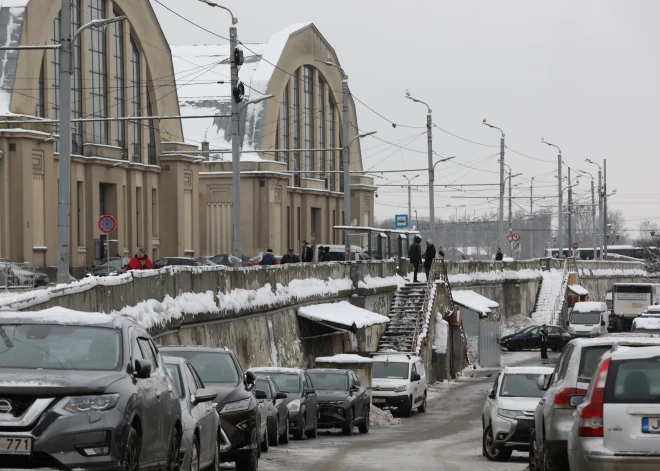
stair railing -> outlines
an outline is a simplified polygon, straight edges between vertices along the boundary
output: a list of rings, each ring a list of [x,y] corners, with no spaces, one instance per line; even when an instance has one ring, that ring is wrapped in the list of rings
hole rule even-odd
[[[575,266],[575,260],[567,258],[564,260],[563,269],[561,287],[554,304],[552,313],[551,324],[557,325],[558,317],[559,316],[557,311],[563,311],[563,307],[565,302],[566,294],[566,290],[568,282],[569,272],[569,260],[572,260]]]

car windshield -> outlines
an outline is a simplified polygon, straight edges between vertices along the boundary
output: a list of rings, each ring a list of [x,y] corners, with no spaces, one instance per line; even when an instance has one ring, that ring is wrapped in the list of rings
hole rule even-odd
[[[636,403],[651,404],[660,404],[660,365],[659,358],[653,358],[613,361],[608,374],[608,380],[605,392],[605,403],[611,403],[632,404]]]
[[[335,373],[308,371],[315,389],[320,390],[341,390],[345,391],[348,390],[348,382],[346,373]]]
[[[579,380],[583,382],[590,382],[591,378],[593,375],[602,355],[611,349],[612,345],[603,345],[599,346],[586,347],[582,349],[578,374]]]
[[[642,327],[639,327],[634,324],[633,325],[631,331],[632,332],[646,334],[660,334],[660,329],[650,329]]]
[[[532,331],[534,329],[539,327],[536,326],[530,326],[514,334],[514,335],[518,335],[525,334]]]
[[[582,324],[580,325],[588,324],[592,325],[600,323],[601,313],[596,311],[586,312],[576,312],[574,311],[571,316],[571,324]]]
[[[180,372],[179,366],[175,364],[167,364],[167,368],[174,380],[176,390],[179,397],[180,398],[184,397],[182,384],[182,380]]]
[[[256,389],[262,391],[266,393],[267,399],[272,399],[272,396],[270,386],[267,380],[263,379],[257,379],[256,384]]]
[[[231,384],[235,385],[239,383],[239,374],[230,354],[219,352],[187,351],[178,349],[174,352],[168,352],[169,354],[187,359],[193,366],[202,380],[203,384],[212,383],[216,383]]]
[[[503,378],[500,394],[501,397],[521,397],[540,398],[544,395],[545,391],[540,391],[537,386],[536,382],[539,376],[538,374],[505,374]]]
[[[296,393],[300,392],[301,383],[300,378],[298,374],[277,373],[275,374],[270,374],[271,379],[275,382],[278,388],[281,392],[288,393]]]
[[[59,370],[78,370],[111,371],[120,369],[122,357],[122,343],[120,331],[112,329],[83,326],[71,326],[42,324],[36,325],[23,325],[0,325],[0,368],[13,368]]]
[[[409,375],[409,364],[402,362],[384,362],[373,362],[372,367],[372,378],[389,379],[408,379]]]

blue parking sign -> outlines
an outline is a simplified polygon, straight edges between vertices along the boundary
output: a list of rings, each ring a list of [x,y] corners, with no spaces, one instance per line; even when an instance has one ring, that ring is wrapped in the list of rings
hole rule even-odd
[[[406,214],[402,214],[398,215],[395,215],[395,227],[398,228],[406,228],[409,226],[408,215]]]

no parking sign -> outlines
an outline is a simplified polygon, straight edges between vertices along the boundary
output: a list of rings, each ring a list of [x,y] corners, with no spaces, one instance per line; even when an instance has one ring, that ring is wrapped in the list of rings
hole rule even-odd
[[[115,231],[117,227],[117,223],[114,217],[110,215],[102,215],[98,222],[98,227],[103,234],[109,234]]]

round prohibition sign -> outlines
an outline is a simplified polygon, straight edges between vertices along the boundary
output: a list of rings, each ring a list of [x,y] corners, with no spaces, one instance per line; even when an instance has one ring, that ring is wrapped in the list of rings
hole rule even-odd
[[[514,242],[516,242],[520,241],[521,237],[519,233],[514,233],[511,235],[513,243]]]
[[[110,215],[104,215],[99,218],[98,227],[103,234],[109,234],[115,231],[117,226],[117,223],[114,217]]]

